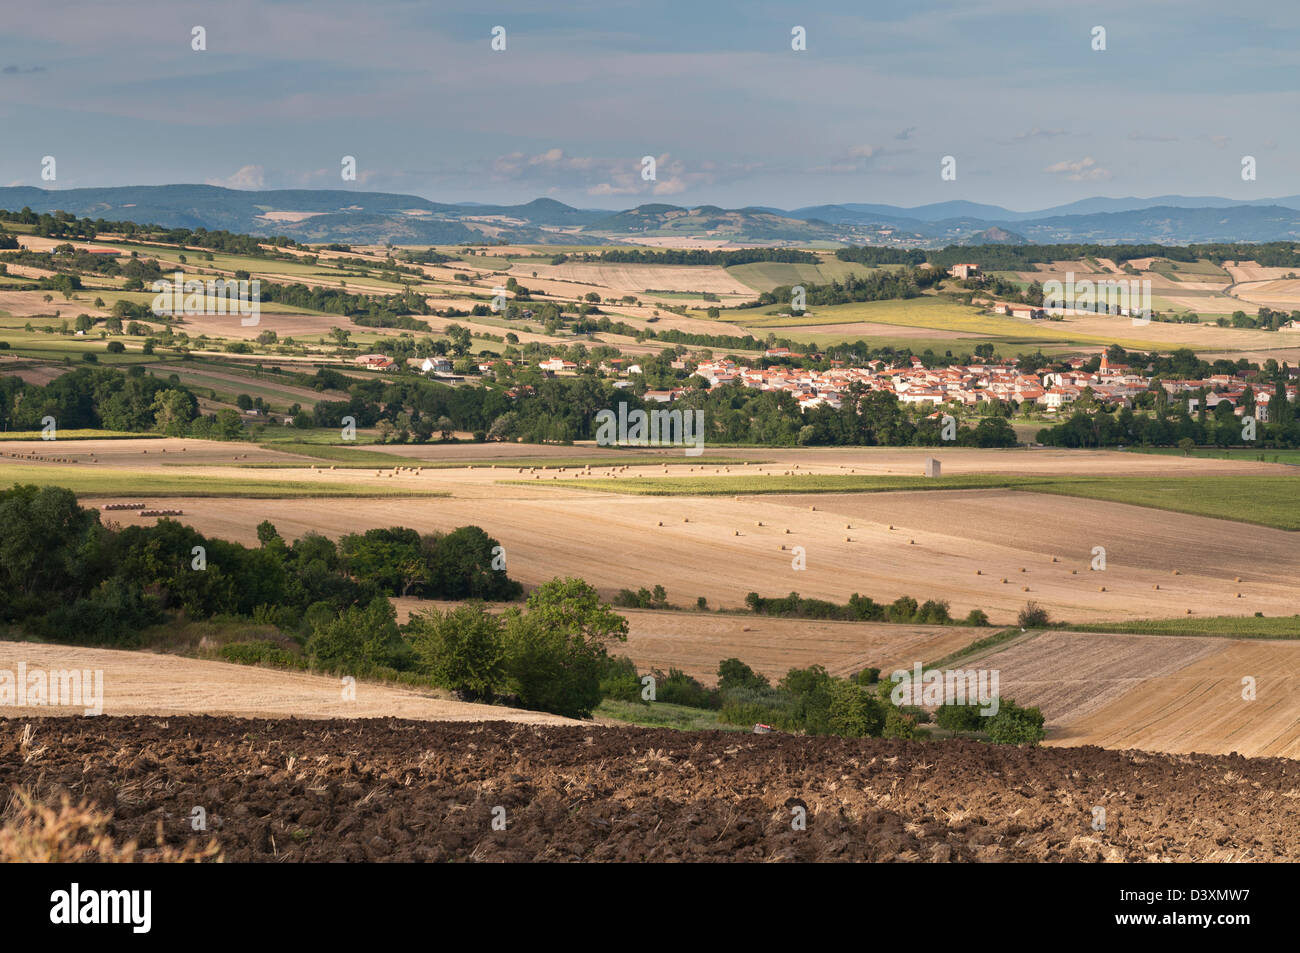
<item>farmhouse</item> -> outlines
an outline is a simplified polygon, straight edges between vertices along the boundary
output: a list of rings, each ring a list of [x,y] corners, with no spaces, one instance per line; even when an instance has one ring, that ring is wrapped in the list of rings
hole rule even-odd
[[[368,354],[359,356],[355,360],[356,364],[367,369],[376,370],[388,370],[395,366],[395,362],[385,355],[377,354]]]

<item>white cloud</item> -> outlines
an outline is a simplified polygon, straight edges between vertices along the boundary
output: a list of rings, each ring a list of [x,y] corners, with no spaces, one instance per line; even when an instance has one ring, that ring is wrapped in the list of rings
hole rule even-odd
[[[261,165],[245,165],[229,177],[216,179],[210,178],[205,180],[208,185],[219,186],[233,189],[258,190],[265,188],[265,171]]]
[[[1097,165],[1096,161],[1093,157],[1089,156],[1079,160],[1069,160],[1058,162],[1047,167],[1045,171],[1052,174],[1063,175],[1071,181],[1101,181],[1111,178],[1110,171]]]

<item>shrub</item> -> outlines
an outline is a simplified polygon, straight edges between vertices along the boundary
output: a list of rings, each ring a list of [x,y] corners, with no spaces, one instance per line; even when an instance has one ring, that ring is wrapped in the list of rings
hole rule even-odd
[[[588,718],[601,699],[600,683],[605,655],[603,647],[589,643],[545,622],[537,613],[522,613],[513,609],[507,616],[505,624],[505,665],[509,685],[524,707],[577,718]]]
[[[642,696],[642,687],[639,674],[632,660],[624,655],[616,658],[607,658],[599,686],[602,697],[626,702],[633,702],[648,705],[649,701]]]
[[[716,710],[721,707],[721,697],[717,691],[711,691],[696,679],[675,668],[670,668],[667,675],[657,670],[652,673],[655,680],[655,697],[656,701],[696,708]]]
[[[1011,699],[1002,699],[997,713],[986,719],[987,723],[986,729],[992,742],[1000,744],[1022,744],[1037,745],[1047,735],[1044,726],[1044,716],[1038,708],[1022,708]]]
[[[125,350],[124,344],[119,341],[109,341],[106,347],[107,353],[123,353]]]
[[[983,610],[977,609],[973,609],[964,620],[962,624],[969,626],[985,627],[989,625],[989,619],[987,615]]]
[[[481,602],[468,602],[446,612],[430,611],[416,615],[408,623],[406,631],[414,651],[422,666],[439,686],[477,698],[492,699],[504,685],[505,675],[503,661],[504,653],[501,621],[486,610]]]
[[[828,728],[831,733],[847,737],[858,737],[879,736],[889,717],[880,704],[868,691],[852,681],[835,679],[828,686],[829,702],[827,716]]]
[[[746,664],[737,658],[729,658],[720,662],[718,668],[718,688],[724,695],[737,690],[770,688],[770,683],[766,676],[756,673]]]
[[[1043,628],[1050,626],[1050,620],[1047,610],[1031,599],[1018,615],[1017,622],[1022,629]]]
[[[944,704],[936,710],[935,719],[938,726],[945,730],[955,732],[969,732],[980,731],[984,729],[984,719],[980,714],[980,706],[974,705]]]
[[[350,607],[328,622],[316,628],[307,644],[308,655],[315,666],[326,671],[356,675],[373,673],[377,668],[405,669],[411,664],[413,652],[401,638],[396,622],[395,610],[388,598],[375,597],[366,607]]]
[[[914,621],[918,611],[918,604],[915,599],[907,596],[902,596],[889,606],[886,612],[888,622],[901,623]]]
[[[917,609],[914,618],[916,622],[928,624],[949,624],[952,620],[950,615],[949,606],[946,601],[928,600]]]
[[[218,654],[223,660],[243,664],[268,664],[280,668],[299,667],[301,663],[297,656],[272,642],[263,640],[259,641],[229,643],[220,647]]]
[[[891,705],[885,715],[881,736],[886,738],[905,739],[912,739],[915,734],[915,721],[913,717]]]

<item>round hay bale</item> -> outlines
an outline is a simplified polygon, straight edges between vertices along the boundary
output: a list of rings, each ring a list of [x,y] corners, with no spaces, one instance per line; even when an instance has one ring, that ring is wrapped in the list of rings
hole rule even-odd
[[[735,530],[733,534],[737,537],[741,535],[739,530]]]
[[[661,520],[657,522],[657,526],[663,527],[663,523],[662,520]]]
[[[1193,614],[1193,610],[1190,608],[1185,609],[1186,614]]]
[[[1072,569],[1071,572],[1072,575],[1077,575],[1077,569]]]
[[[1022,592],[1029,592],[1030,590],[1031,589],[1027,586],[1022,586]]]
[[[1172,575],[1176,576],[1181,574],[1179,570],[1176,569],[1172,571]]]
[[[1106,592],[1107,590],[1105,586],[1101,586],[1097,588],[1099,592]]]
[[[1008,579],[1006,577],[1002,577],[1000,581],[1003,585],[1008,583]]]
[[[852,542],[851,537],[846,536],[844,539],[845,542]]]
[[[1160,588],[1159,584],[1154,584],[1152,588],[1154,589],[1152,590],[1159,590]]]

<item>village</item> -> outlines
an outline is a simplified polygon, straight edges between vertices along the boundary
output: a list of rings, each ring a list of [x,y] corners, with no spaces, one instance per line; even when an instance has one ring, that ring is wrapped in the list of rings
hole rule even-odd
[[[725,358],[694,363],[692,374],[713,387],[736,384],[759,391],[785,391],[793,396],[802,410],[822,406],[839,409],[851,388],[892,393],[902,405],[951,405],[973,408],[982,403],[1012,403],[1054,415],[1090,394],[1092,402],[1132,409],[1142,395],[1151,391],[1153,378],[1126,364],[1112,363],[1103,351],[1097,370],[1086,370],[1091,360],[1078,356],[1067,361],[1068,370],[1044,368],[1028,373],[1013,363],[974,361],[970,364],[928,368],[917,355],[901,366],[874,359],[857,368],[833,359],[828,370],[808,369],[784,363],[755,367]],[[1259,422],[1269,421],[1268,408],[1277,386],[1269,382],[1251,382],[1252,372],[1240,371],[1234,374],[1217,374],[1201,379],[1159,379],[1171,405],[1186,402],[1188,413],[1199,413],[1200,392],[1205,391],[1205,410],[1213,412],[1226,400],[1237,417],[1252,411]],[[619,390],[635,389],[642,367],[626,358],[609,360],[592,367],[554,356],[535,363],[546,377],[571,376],[594,371],[617,378],[612,385]],[[410,361],[412,367],[447,384],[464,383],[465,377],[453,374],[451,362],[444,357]],[[670,403],[689,392],[692,384],[670,389],[647,389],[643,396],[647,402]],[[368,369],[391,370],[396,364],[384,355],[362,355],[355,363]],[[766,360],[795,360],[805,357],[785,347],[771,347],[763,353]],[[675,370],[691,371],[693,362],[682,357],[671,364]],[[480,375],[491,375],[495,361],[477,364]],[[1288,401],[1297,401],[1297,385],[1287,385]],[[514,371],[528,366],[528,361],[506,362]],[[512,396],[530,388],[513,388]]]

